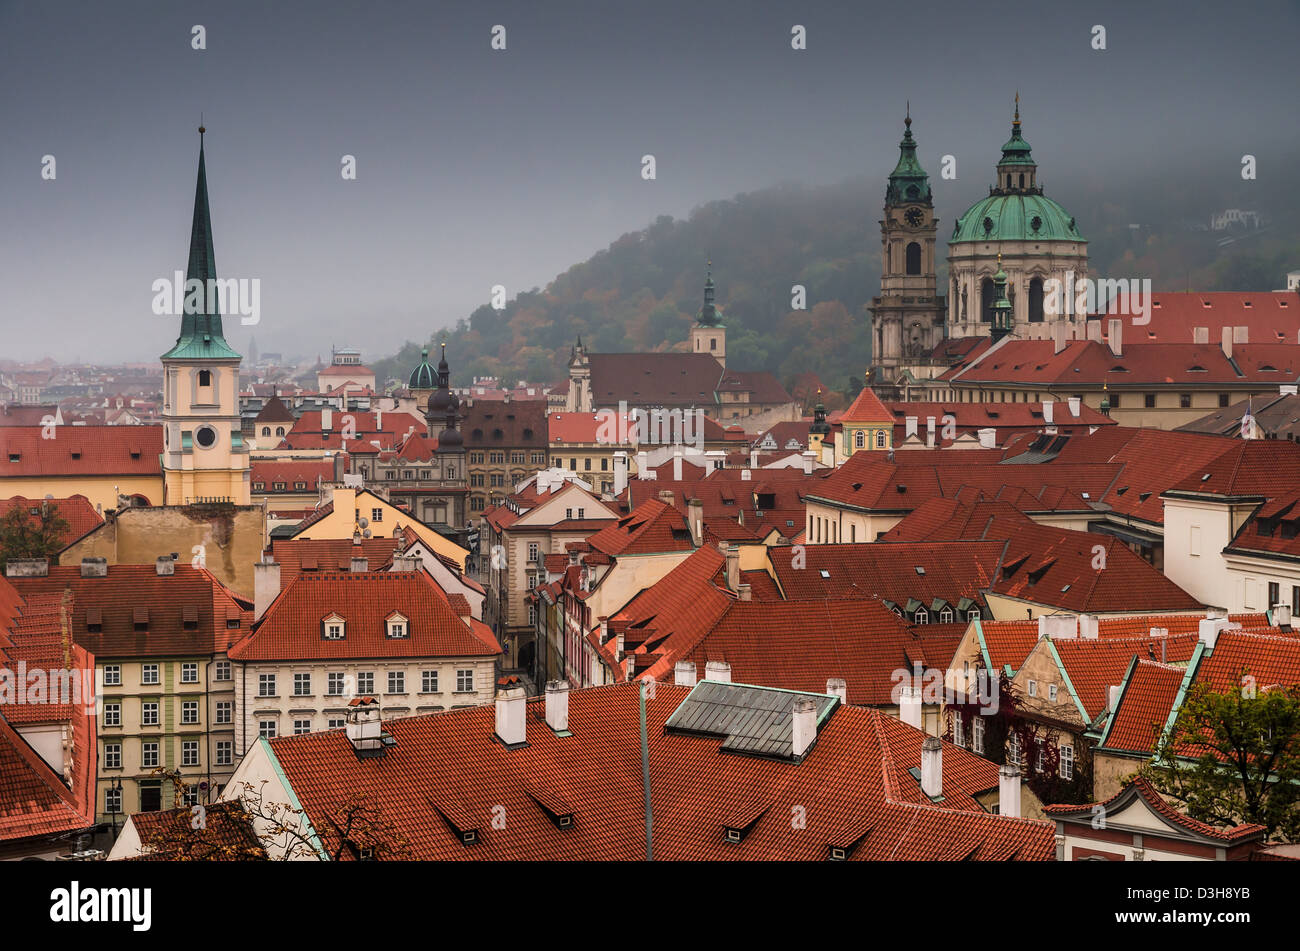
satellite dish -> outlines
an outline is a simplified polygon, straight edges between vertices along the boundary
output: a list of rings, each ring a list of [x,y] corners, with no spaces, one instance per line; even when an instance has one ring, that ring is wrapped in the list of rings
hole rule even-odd
[[[361,528],[364,529],[369,525],[369,520],[364,517],[360,518],[358,523]]]
[[[53,494],[52,493],[48,493],[43,497],[47,500],[52,500],[55,498]]]
[[[366,529],[363,533],[363,538],[368,538],[372,537],[372,533],[370,529]]]

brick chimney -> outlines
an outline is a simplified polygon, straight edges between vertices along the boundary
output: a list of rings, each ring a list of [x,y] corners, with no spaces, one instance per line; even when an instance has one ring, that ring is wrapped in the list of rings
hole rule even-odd
[[[999,815],[1021,818],[1021,776],[1019,767],[1004,765],[999,768]]]
[[[938,737],[928,736],[923,740],[921,752],[921,785],[923,793],[932,799],[940,799],[943,794],[942,759],[942,742]]]
[[[526,742],[526,692],[516,677],[505,678],[499,683],[495,701],[496,717],[496,735],[506,747],[520,746]]]
[[[794,757],[799,758],[805,754],[816,738],[817,732],[817,721],[816,704],[812,699],[805,697],[799,697],[793,701],[792,752]]]

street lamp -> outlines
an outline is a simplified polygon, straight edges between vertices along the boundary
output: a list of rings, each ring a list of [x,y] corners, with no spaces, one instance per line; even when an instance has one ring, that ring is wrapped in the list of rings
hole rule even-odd
[[[112,820],[113,839],[115,840],[118,834],[116,817],[118,812],[118,805],[121,799],[122,785],[120,777],[117,777],[109,787],[109,791],[113,794],[109,797],[110,809]]]

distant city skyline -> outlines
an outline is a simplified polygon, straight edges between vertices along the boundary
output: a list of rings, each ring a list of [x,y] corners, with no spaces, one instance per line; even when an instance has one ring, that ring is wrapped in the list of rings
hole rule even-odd
[[[201,115],[205,124],[216,260],[220,276],[262,281],[261,320],[254,329],[227,318],[227,337],[246,355],[251,332],[261,350],[328,358],[329,345],[360,347],[370,362],[463,319],[501,283],[509,296],[536,287],[661,215],[685,216],[698,204],[790,180],[815,185],[862,177],[883,181],[895,159],[905,101],[942,210],[966,205],[985,189],[1018,89],[1027,130],[1049,183],[1139,176],[1213,158],[1232,172],[1244,151],[1259,154],[1264,175],[1295,149],[1288,119],[1299,74],[1293,47],[1300,11],[1282,2],[1255,5],[1247,17],[1225,6],[1095,4],[1083,11],[949,3],[911,24],[844,3],[660,3],[647,8],[576,2],[431,9],[423,5],[263,4],[0,5],[0,81],[10,91],[0,163],[0,322],[12,360],[149,362],[175,340],[176,322],[150,313],[151,284],[185,265]],[[938,175],[944,154],[957,157],[956,181]],[[807,29],[807,50],[791,50],[791,28]],[[1097,23],[1108,31],[1105,51],[1089,46]],[[496,24],[506,27],[506,50],[490,48]],[[340,175],[345,155],[356,157],[356,181]],[[646,154],[656,156],[655,181],[640,176]],[[193,25],[203,25],[206,50],[192,49]],[[55,157],[55,180],[41,179],[46,155]],[[1232,70],[1206,71],[1208,62],[1232,62]]]

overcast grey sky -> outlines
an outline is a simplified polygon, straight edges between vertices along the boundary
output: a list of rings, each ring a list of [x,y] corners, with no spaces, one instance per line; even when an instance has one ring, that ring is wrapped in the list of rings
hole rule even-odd
[[[660,214],[686,215],[696,204],[785,181],[828,183],[866,174],[884,179],[896,158],[904,100],[910,99],[922,156],[940,201],[966,203],[985,193],[1018,88],[1026,131],[1048,187],[1071,176],[1125,176],[1221,156],[1226,174],[1235,174],[1244,151],[1260,155],[1261,176],[1277,170],[1267,156],[1296,150],[1299,11],[1296,2],[1091,4],[788,2],[322,2],[0,2],[0,329],[5,357],[104,360],[156,359],[175,339],[175,319],[153,316],[151,284],[185,266],[202,112],[207,128],[207,161],[218,271],[222,276],[261,279],[261,325],[248,329],[227,318],[227,337],[244,353],[252,329],[260,349],[313,354],[337,345],[361,346],[370,360],[465,316],[502,283],[510,295],[538,285]],[[939,157],[956,155],[958,180],[938,181]],[[357,156],[357,181],[339,175],[342,155]],[[793,24],[807,27],[807,50],[790,49]],[[57,160],[57,179],[43,182],[40,163],[47,153]],[[641,180],[641,156],[656,156],[657,180]],[[506,51],[489,48],[493,25],[506,26]],[[1106,51],[1090,48],[1092,25],[1106,26]],[[206,51],[190,48],[194,24],[206,27]]]

